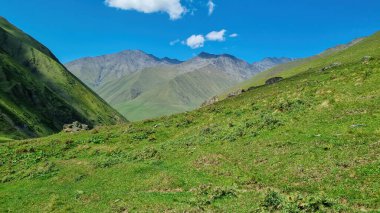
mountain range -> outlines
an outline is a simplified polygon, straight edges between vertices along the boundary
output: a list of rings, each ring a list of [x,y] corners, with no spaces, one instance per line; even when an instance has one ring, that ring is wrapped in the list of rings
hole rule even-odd
[[[62,130],[63,125],[76,121],[84,123],[91,126],[100,125],[108,125],[126,121],[124,117],[117,112],[66,69],[58,60],[49,49],[37,41],[14,26],[5,19],[0,17],[0,139],[16,139],[40,136],[45,136]]]
[[[187,61],[183,62],[175,59],[165,58],[159,58],[139,50],[128,50],[119,53],[95,57],[90,57],[76,60],[65,65],[69,70],[97,93],[129,120],[139,120],[182,112],[194,109],[198,107],[206,100],[213,96],[219,94],[238,83],[248,79],[256,74],[280,64],[289,62],[295,60],[288,58],[267,58],[263,60],[252,64],[228,54],[217,55],[203,52]]]

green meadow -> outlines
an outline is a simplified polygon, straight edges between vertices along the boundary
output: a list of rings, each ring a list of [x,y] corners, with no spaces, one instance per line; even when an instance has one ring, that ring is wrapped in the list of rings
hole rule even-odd
[[[251,85],[256,87],[240,95],[194,111],[155,119],[114,126],[98,127],[92,130],[73,134],[62,133],[43,138],[0,143],[0,211],[7,212],[200,212],[378,212],[380,208],[380,82],[380,34],[378,33],[343,51],[283,71],[285,80],[269,86]],[[322,69],[336,62],[341,64],[327,69]]]

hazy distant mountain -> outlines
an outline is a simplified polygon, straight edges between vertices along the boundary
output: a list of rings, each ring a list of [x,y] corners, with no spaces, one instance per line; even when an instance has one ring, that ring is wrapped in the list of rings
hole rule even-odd
[[[46,47],[11,24],[6,20],[0,17],[0,139],[15,139],[39,136],[45,136],[62,130],[63,125],[77,121],[93,126],[96,125],[107,125],[119,123],[125,120],[121,115],[70,73],[56,58]]]
[[[89,58],[80,59],[65,65],[69,70],[98,93],[103,98],[126,117],[131,120],[137,120],[186,111],[191,110],[197,107],[209,98],[221,93],[240,82],[247,79],[260,72],[282,63],[293,60],[284,58],[268,58],[260,62],[252,64],[228,54],[216,55],[203,52],[188,61],[183,62],[175,59],[165,58],[161,59],[152,55],[136,50],[130,50],[115,54]]]
[[[177,64],[181,61],[174,59],[166,58],[160,59],[152,55],[144,53],[143,51],[137,50],[127,50],[119,53],[95,57],[89,57],[77,60],[69,63],[65,65],[70,71],[89,86],[94,89],[97,87],[102,85],[107,82],[118,79],[124,76],[143,70],[143,69],[162,65]]]
[[[226,54],[220,55],[216,55],[203,52],[197,56],[177,66],[177,69],[182,71],[189,72],[203,68],[208,67],[212,67],[213,69],[224,73],[231,77],[232,80],[240,81],[248,78],[252,76],[259,71],[254,69],[250,64],[246,62],[231,55]]]
[[[257,72],[261,72],[272,68],[280,64],[284,64],[295,60],[295,59],[283,57],[282,58],[278,58],[268,57],[269,58],[264,58],[264,59],[258,62],[253,63],[252,66],[254,70],[257,70]]]
[[[160,61],[166,63],[164,62],[171,64],[179,64],[183,62],[184,61],[181,61],[179,60],[166,57],[165,57],[161,59],[160,60]]]

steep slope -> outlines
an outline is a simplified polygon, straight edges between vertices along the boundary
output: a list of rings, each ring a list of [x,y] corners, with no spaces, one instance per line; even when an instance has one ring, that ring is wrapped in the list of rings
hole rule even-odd
[[[197,56],[185,62],[167,58],[158,59],[157,57],[138,51],[125,51],[120,53],[92,58],[81,59],[66,65],[72,72],[90,86],[103,98],[126,117],[131,120],[138,120],[150,118],[182,112],[194,109],[200,106],[203,102],[211,97],[221,93],[232,86],[266,69],[281,63],[284,63],[292,59],[280,58],[281,59],[269,58],[251,65],[244,61],[228,54],[216,55],[203,52]]]
[[[127,50],[122,52],[114,54],[76,60],[65,65],[73,74],[83,81],[83,82],[96,91],[98,87],[102,86],[108,82],[115,80],[142,70],[146,68],[154,67],[163,65],[176,64],[181,62],[175,59],[166,58],[160,59],[152,55],[143,52],[138,50]]]
[[[380,208],[380,155],[380,32],[349,48],[316,63],[312,62],[299,66],[303,71],[274,85],[262,86],[238,96],[192,112],[118,126],[102,128],[78,134],[60,134],[41,139],[0,144],[0,178],[3,182],[0,186],[0,210],[17,212],[32,211],[125,212],[271,212],[378,212]],[[342,64],[323,71],[321,69],[340,59]]]
[[[61,130],[63,125],[77,120],[90,125],[107,124],[115,124],[126,120],[98,96],[91,91],[61,65],[54,55],[44,46],[12,25],[4,19],[0,17],[0,113],[0,137],[4,139],[21,138],[40,136],[45,136]]]

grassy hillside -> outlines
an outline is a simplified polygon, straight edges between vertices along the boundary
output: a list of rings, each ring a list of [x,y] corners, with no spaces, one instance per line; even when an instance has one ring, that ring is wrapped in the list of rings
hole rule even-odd
[[[198,70],[186,73],[181,72],[177,69],[165,67],[153,68],[145,69],[139,72],[124,77],[116,81],[112,81],[97,90],[98,94],[106,100],[111,105],[121,113],[129,120],[133,121],[173,114],[192,110],[200,106],[204,101],[213,96],[222,92],[226,89],[236,84],[238,80],[234,80],[226,74],[208,67]]]
[[[221,99],[226,98],[228,94],[239,89],[246,89],[257,86],[264,85],[267,80],[274,77],[279,77],[288,78],[304,71],[310,68],[324,65],[328,65],[332,63],[340,62],[341,63],[350,62],[351,59],[354,59],[365,54],[374,55],[378,55],[379,41],[378,36],[374,36],[370,39],[366,39],[362,38],[357,39],[347,44],[343,45],[339,45],[333,48],[328,49],[320,54],[312,57],[301,59],[296,60],[291,62],[279,65],[273,68],[260,73],[256,75],[250,79],[242,82],[223,92],[220,96]],[[365,39],[365,44],[360,44]],[[362,46],[366,45],[366,47]]]
[[[238,96],[192,112],[118,126],[105,127],[78,134],[60,134],[44,138],[0,144],[0,175],[2,182],[0,186],[0,209],[4,211],[103,212],[161,212],[165,211],[253,212],[357,212],[361,211],[376,212],[380,210],[380,104],[380,34],[376,34],[352,48],[324,60],[293,69],[304,71],[274,85],[262,86]],[[322,68],[338,59],[344,64],[321,72]],[[366,55],[374,56],[373,60],[365,61],[361,60]]]
[[[12,25],[4,19],[0,17],[0,140],[16,139],[39,136],[44,136],[58,132],[62,129],[63,124],[78,121],[88,124],[92,126],[102,124],[115,124],[126,120],[105,102],[65,69],[48,49],[41,44]]]
[[[12,35],[14,38],[38,50],[44,54],[54,59],[56,59],[56,58],[50,51],[50,50],[40,43],[10,23],[4,18],[0,16],[0,25],[2,29],[3,30],[8,34]]]

